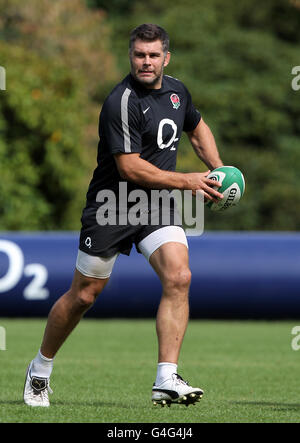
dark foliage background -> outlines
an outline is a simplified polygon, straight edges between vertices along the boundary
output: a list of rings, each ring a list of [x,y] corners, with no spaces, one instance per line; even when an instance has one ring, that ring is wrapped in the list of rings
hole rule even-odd
[[[239,206],[221,214],[206,212],[206,230],[300,230],[300,188],[298,184],[300,157],[300,92],[292,89],[292,68],[300,64],[299,52],[300,2],[284,0],[238,0],[209,0],[163,1],[140,2],[132,0],[43,0],[32,0],[22,3],[16,0],[0,0],[0,65],[6,68],[6,91],[0,91],[0,230],[51,229],[78,229],[88,183],[96,163],[98,114],[106,94],[128,71],[128,39],[130,31],[141,23],[153,22],[165,27],[170,36],[172,59],[166,73],[182,80],[190,90],[195,104],[213,131],[224,163],[236,166],[242,170],[246,179],[246,192]],[[185,136],[179,148],[178,171],[206,170],[205,165],[198,161]]]

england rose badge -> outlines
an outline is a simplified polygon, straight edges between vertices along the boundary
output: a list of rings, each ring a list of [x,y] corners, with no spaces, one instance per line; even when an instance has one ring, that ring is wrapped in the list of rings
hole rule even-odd
[[[170,99],[174,109],[178,109],[180,106],[180,99],[178,95],[174,93],[172,95],[171,93]]]

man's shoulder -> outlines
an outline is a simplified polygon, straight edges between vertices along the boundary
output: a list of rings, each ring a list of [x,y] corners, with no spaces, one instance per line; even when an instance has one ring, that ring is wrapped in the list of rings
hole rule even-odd
[[[112,108],[122,106],[125,102],[130,103],[134,101],[135,102],[138,98],[130,80],[130,76],[128,75],[121,81],[115,86],[106,98],[103,105],[104,108]]]
[[[176,89],[180,91],[187,91],[187,88],[183,82],[177,78],[173,77],[169,75],[164,75],[164,78],[165,86],[172,89]]]
[[[129,94],[129,92],[132,96],[136,96],[136,93],[133,86],[129,75],[128,75],[113,88],[109,95],[108,95],[106,100],[117,98],[121,98],[124,94],[124,93]]]

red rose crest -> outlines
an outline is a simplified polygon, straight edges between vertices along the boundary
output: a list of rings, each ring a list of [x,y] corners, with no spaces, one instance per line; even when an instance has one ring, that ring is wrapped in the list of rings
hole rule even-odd
[[[178,95],[174,93],[172,95],[171,93],[170,99],[174,109],[178,109],[180,106],[180,99]]]

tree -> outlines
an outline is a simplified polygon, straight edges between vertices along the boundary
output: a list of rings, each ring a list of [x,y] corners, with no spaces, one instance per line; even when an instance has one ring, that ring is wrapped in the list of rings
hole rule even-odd
[[[98,100],[98,90],[103,90],[116,76],[113,58],[108,49],[109,30],[103,13],[89,11],[82,0],[49,1],[31,0],[24,2],[0,0],[1,17],[0,22],[0,64],[7,69],[7,90],[0,92],[0,212],[0,229],[78,229],[80,225],[80,214],[85,201],[86,188],[96,162],[98,116],[101,104]]]

